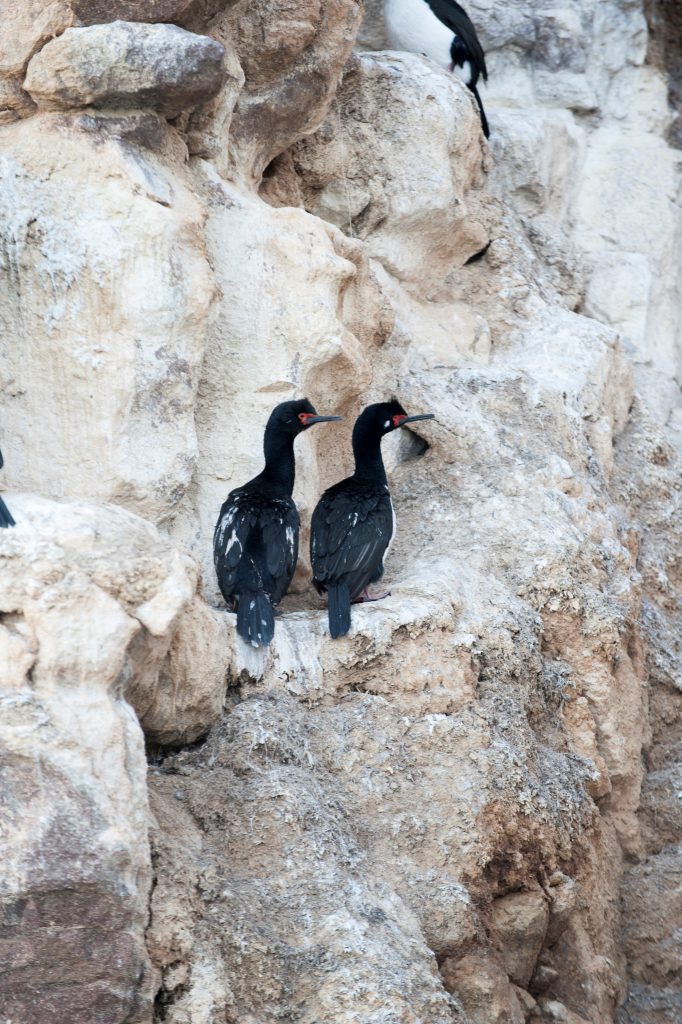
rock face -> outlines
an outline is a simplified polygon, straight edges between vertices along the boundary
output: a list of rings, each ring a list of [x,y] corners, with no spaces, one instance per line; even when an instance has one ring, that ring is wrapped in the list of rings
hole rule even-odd
[[[7,127],[0,170],[3,236],[1,321],[5,342],[0,359],[3,390],[3,442],[8,480],[59,499],[86,495],[102,500],[120,500],[150,519],[162,518],[190,480],[197,451],[193,410],[206,331],[215,286],[207,259],[202,227],[204,212],[178,169],[166,157],[162,144],[174,142],[161,123],[132,117],[111,123],[89,116],[46,115]],[[161,152],[135,141],[135,134],[162,142]],[[41,373],[28,385],[29,366],[40,365]],[[22,298],[26,290],[35,296],[29,312]],[[74,199],[68,207],[63,203],[65,186]],[[120,223],[136,224],[135,232],[121,230]],[[98,173],[105,160],[108,174]]]
[[[113,24],[71,29],[42,48],[30,62],[23,87],[40,107],[50,109],[69,109],[89,106],[125,108],[151,107],[170,118],[218,94],[224,80],[223,61],[224,49],[215,40],[194,34],[172,25],[143,25],[116,20]]]
[[[3,787],[3,875],[0,891],[2,922],[1,1007],[6,1019],[27,1020],[149,1021],[153,998],[152,971],[144,940],[152,876],[147,839],[148,811],[143,735],[129,700],[142,721],[151,723],[151,734],[176,739],[192,738],[202,716],[204,731],[221,711],[224,681],[205,662],[200,673],[192,621],[203,616],[203,632],[210,637],[210,613],[195,597],[196,572],[152,526],[120,508],[79,504],[64,505],[14,494],[12,504],[18,527],[4,531],[0,551],[0,701],[2,705]],[[193,645],[192,670],[218,686],[210,714],[182,670],[185,643]],[[156,682],[160,673],[171,679],[175,699]],[[189,735],[183,727],[188,709],[192,724]],[[183,706],[191,688],[193,708]],[[212,648],[220,649],[214,632]]]
[[[671,50],[647,52],[647,23],[638,0],[468,4],[489,54],[490,147],[468,90],[419,55],[383,52],[382,4],[357,0],[59,1],[8,7],[13,37],[0,43],[0,443],[6,460],[1,483],[18,527],[0,532],[0,724],[5,752],[0,1017],[105,1024],[356,1024],[661,1023],[680,1019],[679,928],[680,544],[679,158],[668,145]],[[300,566],[267,652],[244,648],[216,590],[211,561],[211,532],[225,493],[260,469],[263,424],[276,402],[303,394],[345,423],[298,440],[296,498],[303,522]],[[332,643],[323,604],[309,589],[306,543],[310,512],[321,490],[349,471],[351,423],[363,404],[392,395],[435,418],[384,442],[399,531],[387,565],[388,599],[354,609],[350,635]]]

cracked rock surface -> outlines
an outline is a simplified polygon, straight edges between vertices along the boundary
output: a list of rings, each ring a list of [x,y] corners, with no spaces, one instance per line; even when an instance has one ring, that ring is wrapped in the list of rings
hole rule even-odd
[[[666,4],[631,0],[468,3],[489,56],[489,146],[467,90],[420,55],[387,52],[378,0],[204,0],[63,0],[18,6],[0,4],[13,29],[0,40],[0,438],[5,461],[1,490],[19,525],[0,532],[0,731],[2,739],[0,1018],[85,1024],[549,1024],[672,1024],[679,1020],[681,411],[679,158],[669,100],[679,93],[673,32],[659,45]],[[262,468],[262,426],[276,402],[306,394],[320,411],[345,417],[297,440],[296,498],[302,521],[300,564],[267,652],[244,648],[214,584],[211,530],[226,493]],[[353,609],[350,635],[331,642],[323,604],[311,590],[306,552],[310,513],[321,490],[350,471],[350,428],[363,405],[391,396],[436,418],[383,444],[399,528],[385,574],[389,598]]]

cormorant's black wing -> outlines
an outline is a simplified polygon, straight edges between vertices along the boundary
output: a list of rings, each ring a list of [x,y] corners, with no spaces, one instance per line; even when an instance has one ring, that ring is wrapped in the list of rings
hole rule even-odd
[[[311,524],[311,560],[315,584],[324,587],[329,583],[346,582],[352,601],[366,586],[380,574],[383,558],[393,533],[393,515],[389,494],[375,493],[364,496],[353,490],[347,491],[331,488],[322,497],[314,511]]]
[[[438,19],[455,33],[463,41],[470,53],[474,64],[483,78],[487,81],[487,71],[484,52],[479,40],[474,26],[465,10],[454,0],[425,0]]]
[[[14,520],[5,503],[0,496],[0,528],[10,527],[16,525]]]
[[[256,592],[262,590],[270,596],[275,606],[286,592],[293,576],[298,556],[299,518],[292,499],[263,497],[243,489],[238,489],[230,493],[222,507],[214,532],[214,562],[221,591],[226,600],[243,588]]]
[[[4,528],[14,526],[16,525],[12,516],[2,498],[0,496],[0,528]],[[0,453],[0,470],[3,466],[4,462],[1,450]]]

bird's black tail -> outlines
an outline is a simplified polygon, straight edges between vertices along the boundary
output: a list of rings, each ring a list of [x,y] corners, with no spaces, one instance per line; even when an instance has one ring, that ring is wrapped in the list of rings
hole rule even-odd
[[[489,139],[490,133],[488,122],[482,102],[476,86],[471,84],[469,87],[475,98],[479,109],[482,128],[486,139]]]
[[[273,608],[268,595],[262,592],[255,593],[243,592],[239,594],[237,613],[237,630],[240,636],[248,643],[256,647],[267,646],[273,639],[275,626]]]
[[[330,634],[332,638],[338,638],[348,633],[351,623],[351,617],[350,596],[347,584],[346,583],[328,585],[328,617]]]
[[[0,496],[0,528],[15,526],[15,522],[12,516],[2,498]]]

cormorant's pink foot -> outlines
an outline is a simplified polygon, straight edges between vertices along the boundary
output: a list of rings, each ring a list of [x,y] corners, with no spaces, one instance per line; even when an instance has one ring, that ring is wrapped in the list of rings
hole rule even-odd
[[[391,596],[391,592],[387,592],[374,596],[370,595],[367,587],[362,592],[352,603],[362,603],[373,602],[381,600]]]

